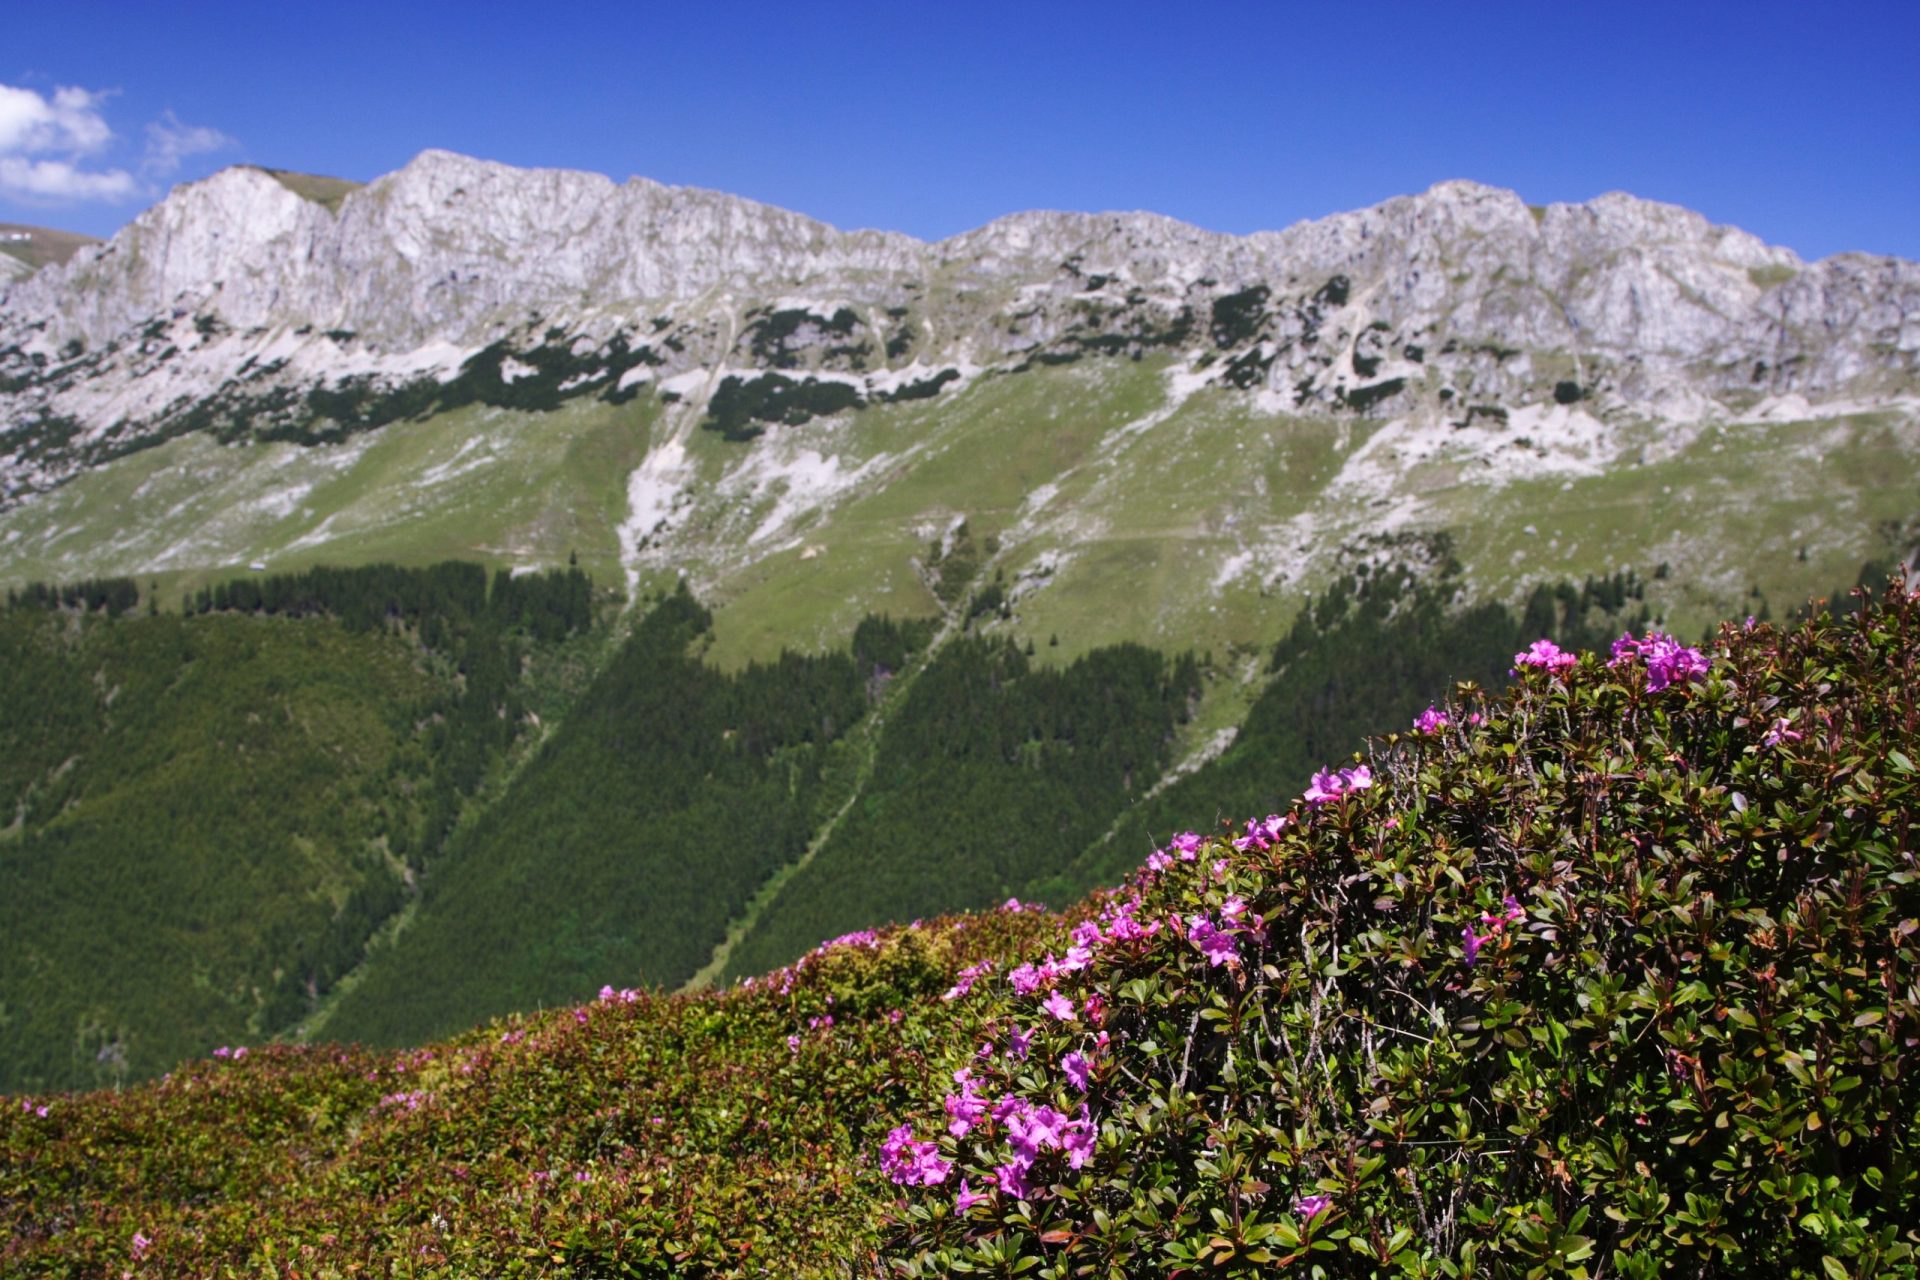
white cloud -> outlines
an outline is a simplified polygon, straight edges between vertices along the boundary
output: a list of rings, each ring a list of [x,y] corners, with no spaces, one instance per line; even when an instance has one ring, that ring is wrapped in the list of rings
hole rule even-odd
[[[33,90],[0,84],[0,154],[29,154],[55,151],[77,156],[97,152],[114,137],[99,109],[107,95],[71,86],[57,88],[50,100]]]
[[[220,131],[209,127],[183,124],[170,109],[163,113],[161,119],[146,125],[147,143],[141,171],[156,177],[165,177],[177,172],[185,158],[237,146],[236,140]]]
[[[139,188],[132,175],[121,169],[90,171],[62,159],[30,159],[18,156],[0,155],[0,195],[61,202],[81,200],[121,200],[136,194]]]
[[[182,123],[170,109],[146,127],[146,142],[137,177],[125,167],[113,166],[104,154],[117,140],[102,110],[111,93],[72,86],[58,87],[49,96],[29,88],[0,84],[0,196],[33,202],[118,201],[155,193],[149,183],[175,175],[188,158],[238,145],[234,139],[216,129]]]

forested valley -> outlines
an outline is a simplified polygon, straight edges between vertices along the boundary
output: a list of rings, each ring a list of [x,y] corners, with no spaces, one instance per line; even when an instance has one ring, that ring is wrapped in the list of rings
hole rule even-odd
[[[1229,747],[1194,767],[1191,717],[1223,673],[1210,655],[1118,645],[1049,666],[1003,635],[869,616],[840,649],[724,671],[703,659],[714,619],[683,585],[626,612],[576,568],[516,577],[454,562],[416,570],[383,565],[238,579],[188,594],[177,613],[117,580],[16,591],[0,621],[0,1027],[0,1086],[40,1088],[139,1080],[223,1042],[318,1038],[407,1045],[505,1013],[579,1000],[605,983],[672,988],[763,973],[836,934],[1020,897],[1060,906],[1121,876],[1173,833],[1274,812],[1319,768],[1351,755],[1366,734],[1402,725],[1461,680],[1497,688],[1516,649],[1543,635],[1591,649],[1653,623],[1638,574],[1537,587],[1517,608],[1470,599],[1444,534],[1368,555],[1307,605],[1265,661],[1264,685]]]

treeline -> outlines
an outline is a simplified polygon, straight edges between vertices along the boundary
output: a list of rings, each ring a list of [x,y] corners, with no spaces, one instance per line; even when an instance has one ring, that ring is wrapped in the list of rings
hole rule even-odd
[[[70,609],[88,613],[102,613],[114,618],[135,609],[141,598],[137,583],[128,577],[102,577],[61,585],[33,582],[19,588],[8,588],[5,605],[9,609]]]
[[[871,777],[858,801],[811,863],[791,879],[728,961],[728,976],[752,974],[785,962],[825,938],[857,928],[995,902],[1050,880],[1169,767],[1176,730],[1200,693],[1200,669],[1192,655],[1171,658],[1131,643],[1094,651],[1064,669],[1038,668],[1011,641],[964,637],[945,647],[919,676],[880,737]]]
[[[382,564],[348,567],[319,566],[298,572],[237,578],[202,589],[182,600],[185,613],[238,612],[294,617],[322,615],[337,618],[351,631],[401,627],[415,631],[426,648],[444,648],[480,625],[523,632],[540,641],[558,641],[575,632],[589,630],[593,620],[592,584],[588,575],[576,567],[518,575],[496,571],[490,592],[485,567],[469,562],[449,561],[422,568]]]
[[[1568,648],[1604,649],[1624,629],[1644,630],[1649,621],[1644,582],[1633,572],[1536,587],[1518,610],[1496,603],[1470,603],[1447,538],[1433,534],[1415,556],[1430,567],[1362,567],[1336,581],[1304,611],[1271,653],[1271,678],[1229,749],[1127,816],[1113,840],[1089,852],[1055,891],[1068,895],[1114,881],[1175,832],[1188,829],[1216,830],[1219,822],[1236,823],[1285,808],[1316,770],[1349,758],[1367,736],[1402,729],[1430,703],[1443,701],[1458,680],[1495,688],[1507,683],[1514,653],[1545,636]]]
[[[802,854],[819,818],[833,745],[868,713],[876,676],[904,664],[928,634],[920,625],[871,618],[858,629],[854,655],[792,655],[729,674],[701,662],[691,651],[711,626],[711,615],[682,588],[654,606],[582,696],[572,713],[496,804],[452,839],[413,923],[338,1006],[328,1035],[400,1044],[509,1010],[580,998],[605,983],[678,985],[705,963],[733,917],[772,872]]]

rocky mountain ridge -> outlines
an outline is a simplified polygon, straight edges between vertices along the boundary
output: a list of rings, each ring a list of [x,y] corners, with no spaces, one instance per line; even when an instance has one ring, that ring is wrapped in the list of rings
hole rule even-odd
[[[933,245],[882,231],[842,232],[800,215],[719,193],[557,170],[523,170],[429,150],[403,169],[325,204],[298,194],[282,175],[240,166],[178,189],[107,243],[0,288],[0,494],[11,500],[53,486],[85,466],[191,430],[225,438],[337,436],[461,399],[548,404],[579,395],[620,397],[694,373],[673,395],[735,387],[731,425],[740,436],[898,395],[937,396],[989,369],[1164,354],[1190,383],[1244,392],[1266,411],[1473,424],[1476,412],[1571,403],[1595,418],[1700,421],[1825,404],[1900,402],[1920,387],[1920,265],[1848,254],[1812,263],[1686,210],[1611,193],[1584,204],[1528,207],[1517,194],[1458,180],[1358,211],[1237,238],[1149,214],[1020,213]]]

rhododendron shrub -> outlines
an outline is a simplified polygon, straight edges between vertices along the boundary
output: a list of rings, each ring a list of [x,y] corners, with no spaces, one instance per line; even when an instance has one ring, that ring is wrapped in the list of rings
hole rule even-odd
[[[1104,908],[1159,927],[1149,934],[1088,938],[1086,964],[1035,961],[1026,981],[982,981],[973,990],[990,1031],[966,1078],[964,1129],[906,1119],[952,1172],[939,1186],[903,1186],[894,1247],[905,1275],[1414,1275],[1912,1275],[1920,1209],[1914,1158],[1920,1117],[1920,876],[1912,818],[1920,792],[1920,606],[1899,587],[1851,621],[1724,630],[1711,654],[1654,632],[1587,661],[1544,640],[1516,657],[1517,688],[1497,698],[1466,686],[1409,732],[1375,742],[1364,762],[1321,771],[1290,813],[1156,856]]]

